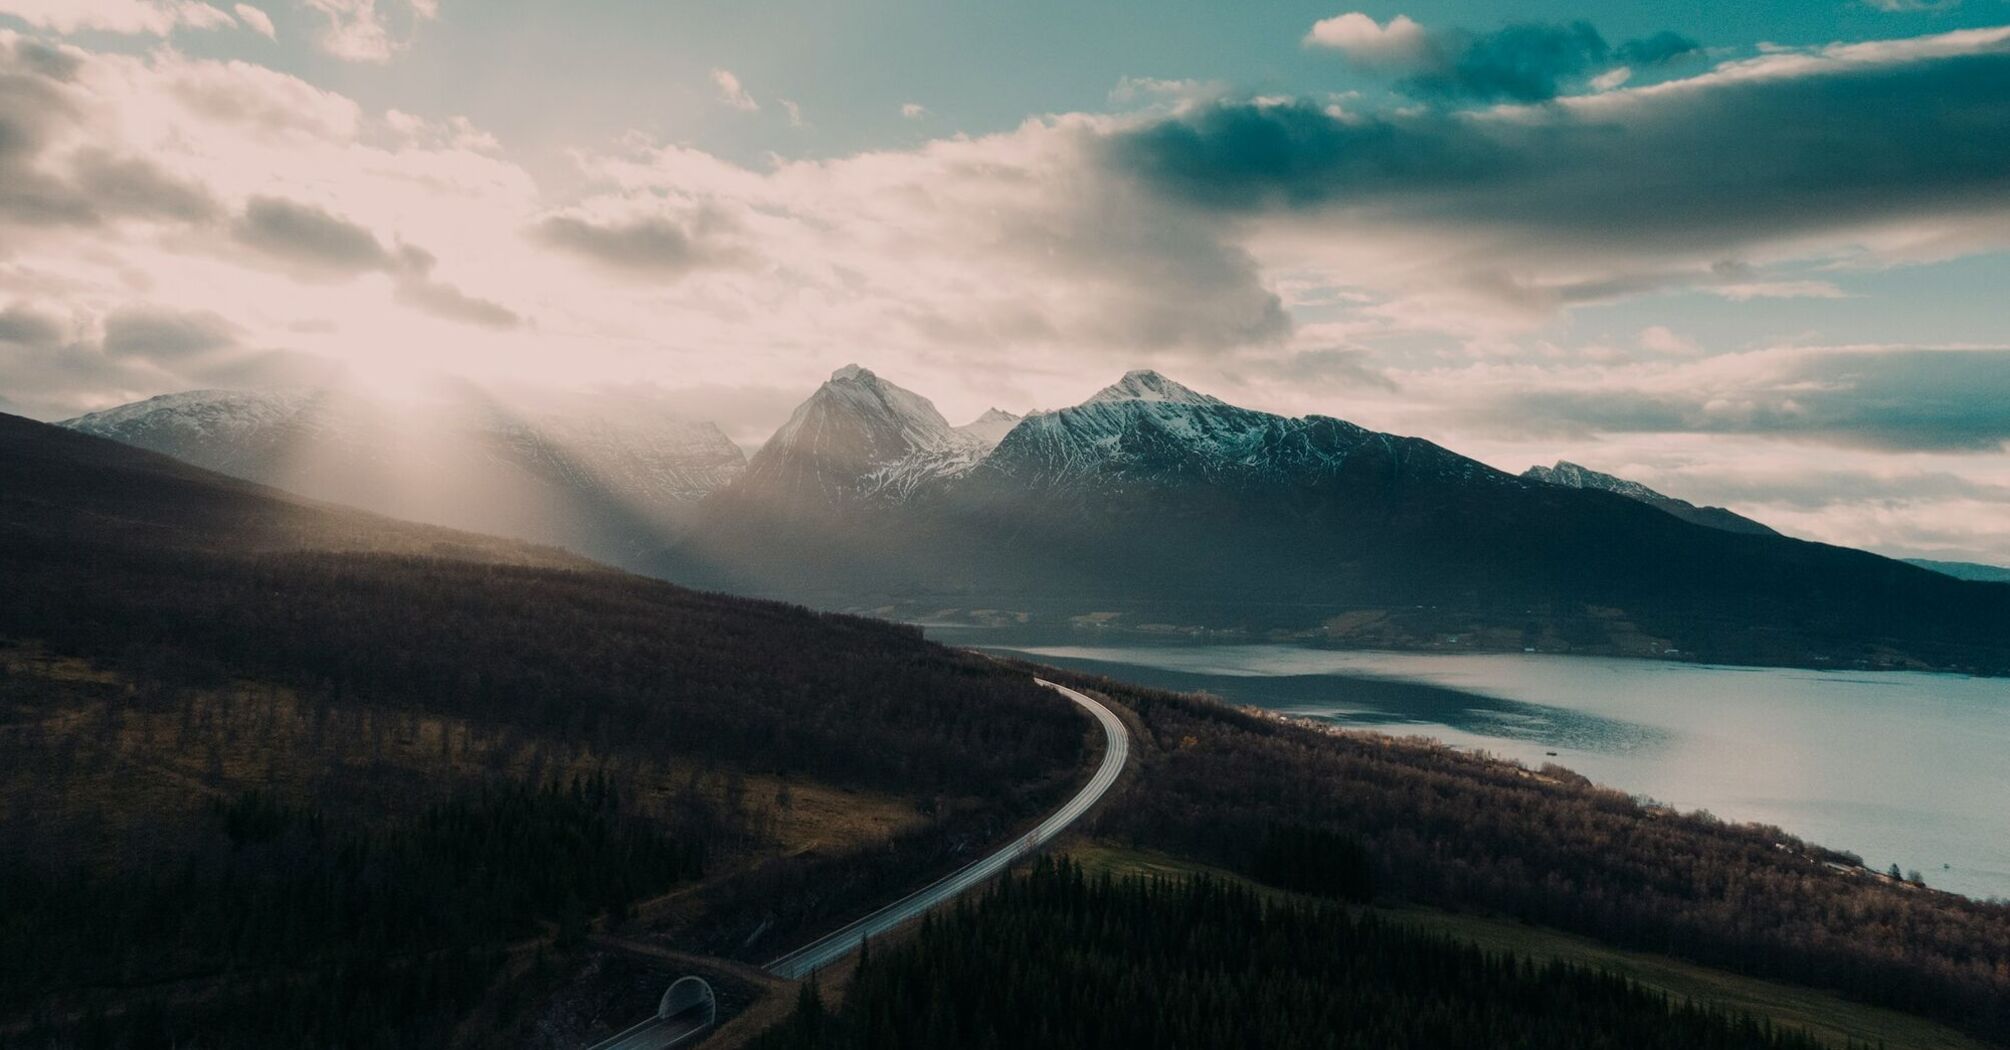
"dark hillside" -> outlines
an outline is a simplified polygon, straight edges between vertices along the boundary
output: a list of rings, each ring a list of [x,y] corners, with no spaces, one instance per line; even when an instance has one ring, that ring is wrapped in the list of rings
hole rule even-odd
[[[951,862],[971,843],[997,839],[1076,777],[1088,727],[1069,703],[994,663],[927,643],[911,628],[677,588],[543,549],[320,505],[81,434],[0,416],[0,953],[0,1044],[270,1046],[506,1045],[509,1037],[455,1031],[473,1009],[505,1019],[514,980],[558,985],[589,922],[618,921],[670,890],[703,882],[700,912],[665,910],[645,928],[761,956]],[[791,886],[822,872],[819,892],[782,897],[735,891],[736,879]],[[846,865],[864,859],[877,878],[849,879]]]
[[[1437,1050],[1448,1047],[1547,1047],[1706,1050],[1819,1050],[1826,1045],[1800,1032],[1778,1031],[1751,1018],[1672,1001],[1620,978],[1558,963],[1541,965],[1432,937],[1336,906],[1264,901],[1249,889],[1204,878],[1179,882],[1091,879],[1069,864],[1040,861],[1030,874],[997,884],[980,903],[931,918],[914,938],[872,953],[860,966],[835,1012],[807,993],[789,1018],[752,1044],[759,1050],[927,1050],[939,1047],[1041,1047],[1056,1050],[1157,1050],[1164,1047],[1281,1050]]]
[[[1104,812],[1098,829],[1105,837],[1255,875],[1276,828],[1293,827],[1335,835],[1366,847],[1377,893],[1397,901],[1498,914],[1737,972],[1832,990],[1861,1001],[1935,1018],[1995,1042],[2010,1044],[2010,904],[1969,900],[1865,871],[1853,857],[1799,841],[1777,828],[1726,824],[1703,815],[1677,815],[1552,766],[1536,771],[1427,742],[1360,733],[1325,732],[1195,696],[1161,692],[1067,672],[1045,671],[1132,707],[1145,725],[1149,744],[1136,749],[1142,764],[1134,788]]]

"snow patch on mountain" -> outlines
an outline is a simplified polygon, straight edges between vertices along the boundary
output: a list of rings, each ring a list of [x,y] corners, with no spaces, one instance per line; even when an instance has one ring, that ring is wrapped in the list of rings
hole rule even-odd
[[[994,445],[982,418],[969,429],[952,427],[928,399],[889,382],[855,363],[836,370],[756,454],[748,467],[747,488],[770,500],[807,498],[844,503],[862,499],[904,500],[929,481],[968,473]]]
[[[1129,371],[1117,382],[1093,395],[1086,403],[1144,401],[1176,404],[1225,406],[1226,402],[1208,395],[1199,393],[1151,369]]]
[[[1688,522],[1722,530],[1750,534],[1777,534],[1770,527],[1721,507],[1700,507],[1685,500],[1668,496],[1638,482],[1594,470],[1560,459],[1552,467],[1532,466],[1522,474],[1522,478],[1557,486],[1610,492],[1654,507]]]
[[[1362,441],[1378,436],[1342,421],[1320,417],[1297,419],[1239,407],[1191,389],[1151,370],[1135,371],[1076,406],[1030,416],[1006,436],[989,460],[990,469],[1023,480],[1064,483],[1096,478],[1112,481],[1191,479],[1246,480],[1335,467]]]
[[[1533,466],[1524,472],[1524,476],[1545,483],[1574,488],[1588,488],[1611,492],[1644,502],[1654,502],[1670,498],[1640,483],[1613,475],[1595,471],[1565,460],[1558,460],[1553,467]]]

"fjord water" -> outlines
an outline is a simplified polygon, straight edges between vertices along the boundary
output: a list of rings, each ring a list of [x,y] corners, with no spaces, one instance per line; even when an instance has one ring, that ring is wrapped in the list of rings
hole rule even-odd
[[[993,631],[930,629],[940,641],[1015,651],[1035,660],[1166,688],[1207,691],[1228,700],[1349,727],[1428,737],[1536,765],[1554,761],[1603,784],[1689,810],[1706,809],[1724,819],[1774,824],[1805,840],[1859,854],[1873,868],[1919,869],[1930,886],[1978,897],[2010,897],[2010,681],[1937,674],[1774,669],[1531,654],[1449,654],[1336,651],[1284,645],[1010,640]]]

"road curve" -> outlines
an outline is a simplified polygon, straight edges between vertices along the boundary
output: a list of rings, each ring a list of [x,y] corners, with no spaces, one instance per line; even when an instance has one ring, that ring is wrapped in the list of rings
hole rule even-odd
[[[1106,707],[1086,694],[1037,678],[1037,684],[1055,690],[1085,709],[1099,721],[1106,738],[1105,754],[1097,771],[1079,793],[1030,832],[989,855],[810,944],[768,963],[765,969],[783,978],[799,979],[848,954],[869,938],[878,936],[981,883],[1044,845],[1094,806],[1117,780],[1127,760],[1129,741],[1126,726]]]
[[[687,1013],[667,1018],[651,1018],[633,1027],[592,1046],[587,1050],[671,1050],[710,1028],[710,1022]]]

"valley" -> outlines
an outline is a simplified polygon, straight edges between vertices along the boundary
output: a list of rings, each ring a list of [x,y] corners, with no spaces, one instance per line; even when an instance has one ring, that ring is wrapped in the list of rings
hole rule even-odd
[[[1471,4],[485,3],[480,0],[0,0],[0,1050],[2010,1050],[2010,5],[1981,0]]]
[[[1501,916],[1733,976],[1814,989],[2000,1041],[2005,907],[1854,873],[1847,856],[1770,827],[1674,813],[1570,775],[1462,753],[1432,742],[1332,732],[1092,675],[1009,663],[930,643],[917,628],[702,592],[603,568],[560,550],[395,521],[230,479],[88,435],[0,417],[4,586],[18,599],[0,607],[0,824],[11,966],[0,1044],[124,1047],[197,1036],[220,1048],[375,1039],[575,1048],[631,1025],[667,977],[702,972],[723,987],[736,1038],[787,1046],[805,1022],[786,981],[748,978],[755,966],[1026,835],[1087,780],[1097,749],[1083,713],[1034,681],[1047,676],[1117,712],[1131,742],[1080,819],[1083,836],[1241,877],[1317,888],[1343,870],[1345,892],[1386,906]],[[1707,996],[1696,1014],[1608,974],[1611,958],[1582,954],[1553,976],[1640,1023],[1663,1014],[1741,1046],[1807,1046],[1797,1029],[1769,1043],[1738,1019],[1770,1002]],[[1401,1010],[1440,993],[1420,976],[1362,1010]],[[1438,948],[1395,935],[1405,951],[1463,953],[1477,926]],[[1483,979],[1512,1000],[1517,962]],[[1276,915],[1285,926],[1339,921],[1316,911]]]

